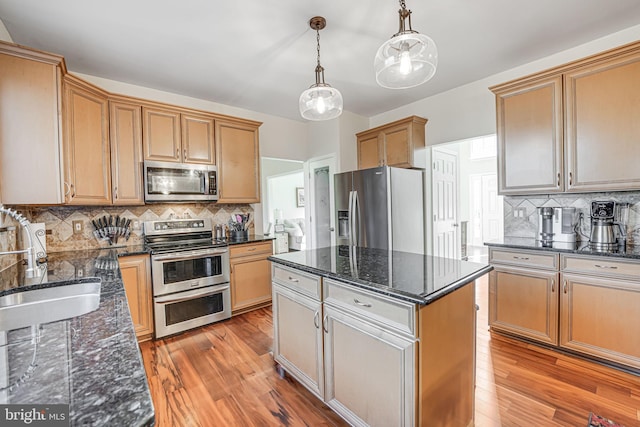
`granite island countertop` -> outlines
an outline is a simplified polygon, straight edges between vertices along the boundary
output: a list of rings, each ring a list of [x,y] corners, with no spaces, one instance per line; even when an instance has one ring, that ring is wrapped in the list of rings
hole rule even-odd
[[[615,250],[597,250],[590,247],[588,242],[565,243],[561,242],[554,242],[550,244],[544,244],[534,238],[514,237],[505,237],[501,240],[485,242],[485,245],[491,247],[499,247],[519,249],[546,251],[587,255],[614,257],[633,259],[640,260],[640,246],[629,246],[616,248]]]
[[[493,269],[490,265],[465,261],[404,252],[357,247],[333,246],[324,248],[306,250],[274,255],[267,258],[272,262],[318,275],[395,298],[422,305],[429,304],[487,273]]]
[[[0,404],[70,404],[70,426],[99,426],[108,425],[145,426],[154,424],[154,410],[148,385],[130,314],[117,260],[119,254],[146,253],[143,247],[110,249],[48,253],[48,263],[41,266],[47,272],[44,276],[34,280],[24,278],[21,264],[0,272],[0,296],[32,289],[67,285],[79,280],[97,277],[102,279],[99,305],[97,309],[80,316],[30,327],[0,332],[0,349],[6,361],[0,368]]]

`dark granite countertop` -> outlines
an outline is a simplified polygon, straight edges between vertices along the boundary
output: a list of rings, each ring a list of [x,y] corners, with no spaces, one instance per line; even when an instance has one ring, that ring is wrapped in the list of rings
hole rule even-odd
[[[271,256],[267,258],[273,262],[343,282],[358,287],[417,304],[426,305],[487,273],[493,268],[489,265],[471,262],[396,251],[340,246],[292,252]]]
[[[80,316],[30,327],[0,332],[0,352],[4,353],[6,363],[0,365],[0,404],[70,404],[70,426],[145,426],[154,424],[154,410],[143,364],[132,322],[117,260],[118,254],[124,251],[120,248],[111,249],[49,253],[48,263],[43,265],[46,275],[36,280],[25,280],[21,264],[0,272],[0,295],[39,288],[68,285],[77,281],[97,277],[102,280],[99,305],[97,309]]]
[[[274,240],[274,237],[270,236],[259,235],[249,234],[247,239],[239,240],[230,240],[232,239],[218,240],[221,242],[226,243],[231,246],[232,245],[254,243]]]
[[[587,242],[566,243],[558,242],[554,242],[550,245],[544,245],[539,241],[534,238],[506,237],[499,241],[493,241],[485,242],[486,246],[511,248],[546,251],[600,256],[640,259],[640,246],[629,246],[618,248],[613,251],[596,250],[591,248]]]

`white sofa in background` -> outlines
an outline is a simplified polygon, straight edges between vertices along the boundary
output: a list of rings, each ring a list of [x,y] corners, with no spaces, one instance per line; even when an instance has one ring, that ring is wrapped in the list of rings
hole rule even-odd
[[[289,250],[304,250],[306,246],[305,223],[305,218],[296,218],[294,219],[285,219],[284,222],[285,230],[288,234],[289,246]]]

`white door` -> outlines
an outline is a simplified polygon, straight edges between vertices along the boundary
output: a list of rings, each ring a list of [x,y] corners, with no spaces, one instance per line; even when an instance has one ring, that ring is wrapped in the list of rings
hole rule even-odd
[[[482,217],[482,234],[483,242],[501,240],[503,236],[503,198],[497,194],[497,174],[487,174],[482,176],[481,186],[483,219]]]
[[[335,157],[332,155],[309,160],[306,164],[307,166],[308,194],[307,198],[308,206],[306,213],[307,221],[307,229],[310,233],[305,233],[307,237],[307,248],[317,248],[330,246],[335,243],[335,239],[334,226],[335,222],[334,203],[334,185],[333,181],[335,172]]]
[[[435,256],[450,258],[459,258],[458,209],[458,155],[454,152],[433,148],[432,161],[432,192],[433,214],[433,250]]]

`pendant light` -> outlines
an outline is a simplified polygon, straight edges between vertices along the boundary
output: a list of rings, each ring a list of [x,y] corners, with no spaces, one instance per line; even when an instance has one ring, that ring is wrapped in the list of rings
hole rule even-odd
[[[424,83],[434,76],[437,66],[437,47],[431,38],[412,29],[411,22],[411,10],[406,9],[405,0],[400,0],[399,19],[399,31],[395,34],[379,48],[375,56],[374,65],[376,80],[379,85],[386,88],[399,89],[414,87]],[[406,23],[408,19],[408,30]]]
[[[320,40],[319,31],[326,26],[326,20],[322,17],[317,16],[312,18],[309,22],[310,27],[317,31],[317,65],[315,69],[316,82],[301,94],[299,101],[299,107],[302,117],[309,120],[317,121],[328,120],[340,116],[343,109],[343,100],[340,91],[325,83],[324,76],[324,69],[320,64]]]

